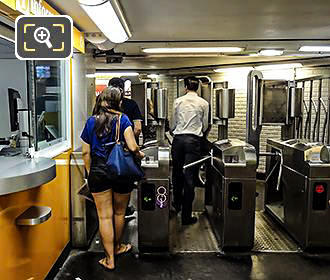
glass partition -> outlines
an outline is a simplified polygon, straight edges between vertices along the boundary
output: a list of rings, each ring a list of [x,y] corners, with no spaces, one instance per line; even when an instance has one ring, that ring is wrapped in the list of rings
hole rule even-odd
[[[44,150],[45,149],[61,143],[68,142],[69,138],[69,127],[70,113],[69,86],[69,67],[68,62],[62,61],[51,61],[44,60],[38,61],[30,62],[29,68],[30,86],[30,92],[32,92],[33,111],[35,142],[36,151]]]

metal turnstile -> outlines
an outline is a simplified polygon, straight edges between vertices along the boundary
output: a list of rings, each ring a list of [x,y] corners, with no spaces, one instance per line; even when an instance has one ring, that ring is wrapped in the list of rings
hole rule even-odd
[[[315,143],[309,143],[303,140],[293,140],[284,141],[268,140],[268,149],[274,151],[278,150],[282,155],[282,160],[281,168],[273,177],[281,177],[281,183],[277,185],[271,182],[277,179],[271,179],[266,191],[266,203],[265,208],[271,214],[280,222],[295,239],[303,249],[321,247],[330,247],[330,197],[329,193],[330,179],[330,164],[326,157],[328,149],[323,144]],[[267,171],[272,171],[276,167],[275,162],[268,161]]]
[[[148,253],[169,252],[169,218],[170,200],[169,177],[169,169],[170,151],[169,147],[156,145],[154,146],[145,148],[143,151],[146,155],[142,162],[142,166],[145,172],[145,178],[140,183],[138,191],[138,248],[140,253]]]
[[[138,190],[138,247],[140,253],[146,253],[169,252],[169,220],[170,198],[169,177],[170,149],[165,140],[165,121],[167,117],[168,106],[167,93],[167,89],[162,89],[149,87],[144,91],[145,105],[145,124],[147,124],[148,118],[152,117],[153,121],[156,126],[156,134],[157,140],[145,145],[145,149],[141,150],[145,153],[145,157],[142,161],[142,167],[145,172],[145,177],[140,183]]]
[[[255,148],[251,145],[236,139],[227,139],[214,142],[212,151],[213,155],[211,160],[212,172],[212,206],[208,206],[208,210],[212,227],[220,244],[220,248],[225,251],[233,250],[238,251],[250,250],[253,246],[254,242],[255,212],[256,176],[256,155]]]

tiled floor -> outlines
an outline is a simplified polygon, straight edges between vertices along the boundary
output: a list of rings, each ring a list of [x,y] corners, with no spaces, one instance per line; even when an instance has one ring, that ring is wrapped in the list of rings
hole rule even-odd
[[[172,246],[172,255],[160,256],[138,257],[137,242],[137,213],[127,221],[127,226],[124,239],[132,243],[134,247],[132,252],[117,259],[115,271],[107,271],[98,264],[98,260],[104,257],[102,244],[97,234],[88,251],[73,251],[55,279],[60,280],[92,280],[111,279],[115,280],[128,279],[138,280],[171,279],[199,280],[212,279],[230,280],[234,279],[299,280],[330,280],[330,255],[306,255],[299,251],[297,245],[271,220],[261,212],[256,212],[256,235],[255,246],[251,255],[239,256],[223,256],[218,251],[218,245],[211,229],[206,215],[199,212],[194,214],[199,216],[199,221],[196,225],[181,227],[180,218],[175,216],[171,218]]]
[[[141,280],[166,279],[181,279],[192,280],[219,279],[223,280],[244,279],[256,279],[279,280],[283,279],[312,280],[326,280],[330,279],[330,257],[311,257],[295,254],[258,254],[250,256],[240,257],[225,257],[212,253],[178,254],[171,257],[164,257],[136,259],[131,255],[121,256],[117,261],[117,267],[115,271],[106,271],[98,264],[98,260],[103,257],[103,253],[91,252],[81,252],[76,255],[71,257],[56,278],[56,280],[95,280],[112,279],[116,280],[127,279]]]
[[[262,211],[256,211],[255,224],[255,239],[253,251],[256,252],[298,252],[299,250],[297,245],[288,235],[284,230],[280,227],[267,215]]]

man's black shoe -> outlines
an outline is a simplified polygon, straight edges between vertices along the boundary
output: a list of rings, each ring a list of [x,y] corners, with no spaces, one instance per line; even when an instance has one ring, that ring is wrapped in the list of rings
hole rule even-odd
[[[182,220],[182,225],[190,225],[194,224],[198,221],[197,217],[190,217],[190,218],[186,220],[187,219]]]
[[[132,216],[134,214],[135,210],[136,209],[132,206],[128,206],[126,209],[125,216],[126,217]]]

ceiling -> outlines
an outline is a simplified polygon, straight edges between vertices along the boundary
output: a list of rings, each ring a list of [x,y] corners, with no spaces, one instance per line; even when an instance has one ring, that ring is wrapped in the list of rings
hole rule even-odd
[[[115,47],[115,52],[123,52],[130,56],[125,58],[122,64],[106,64],[103,58],[95,62],[98,69],[160,69],[177,68],[204,65],[243,63],[258,61],[297,59],[302,58],[297,50],[302,45],[330,45],[330,2],[323,0],[288,0],[267,1],[263,0],[252,0],[248,1],[236,0],[227,1],[223,0],[182,0],[178,1],[150,0],[119,0],[133,35],[128,42]],[[244,53],[253,53],[263,48],[272,47],[282,48],[287,50],[282,57],[260,58],[242,56],[234,57],[225,56],[180,58],[147,56],[141,50],[146,47],[161,47],[163,46],[186,46],[240,46],[245,48]],[[64,1],[60,0],[52,0],[48,2],[63,13],[70,15],[81,30],[87,32],[97,32],[100,31],[80,7],[77,0]]]

